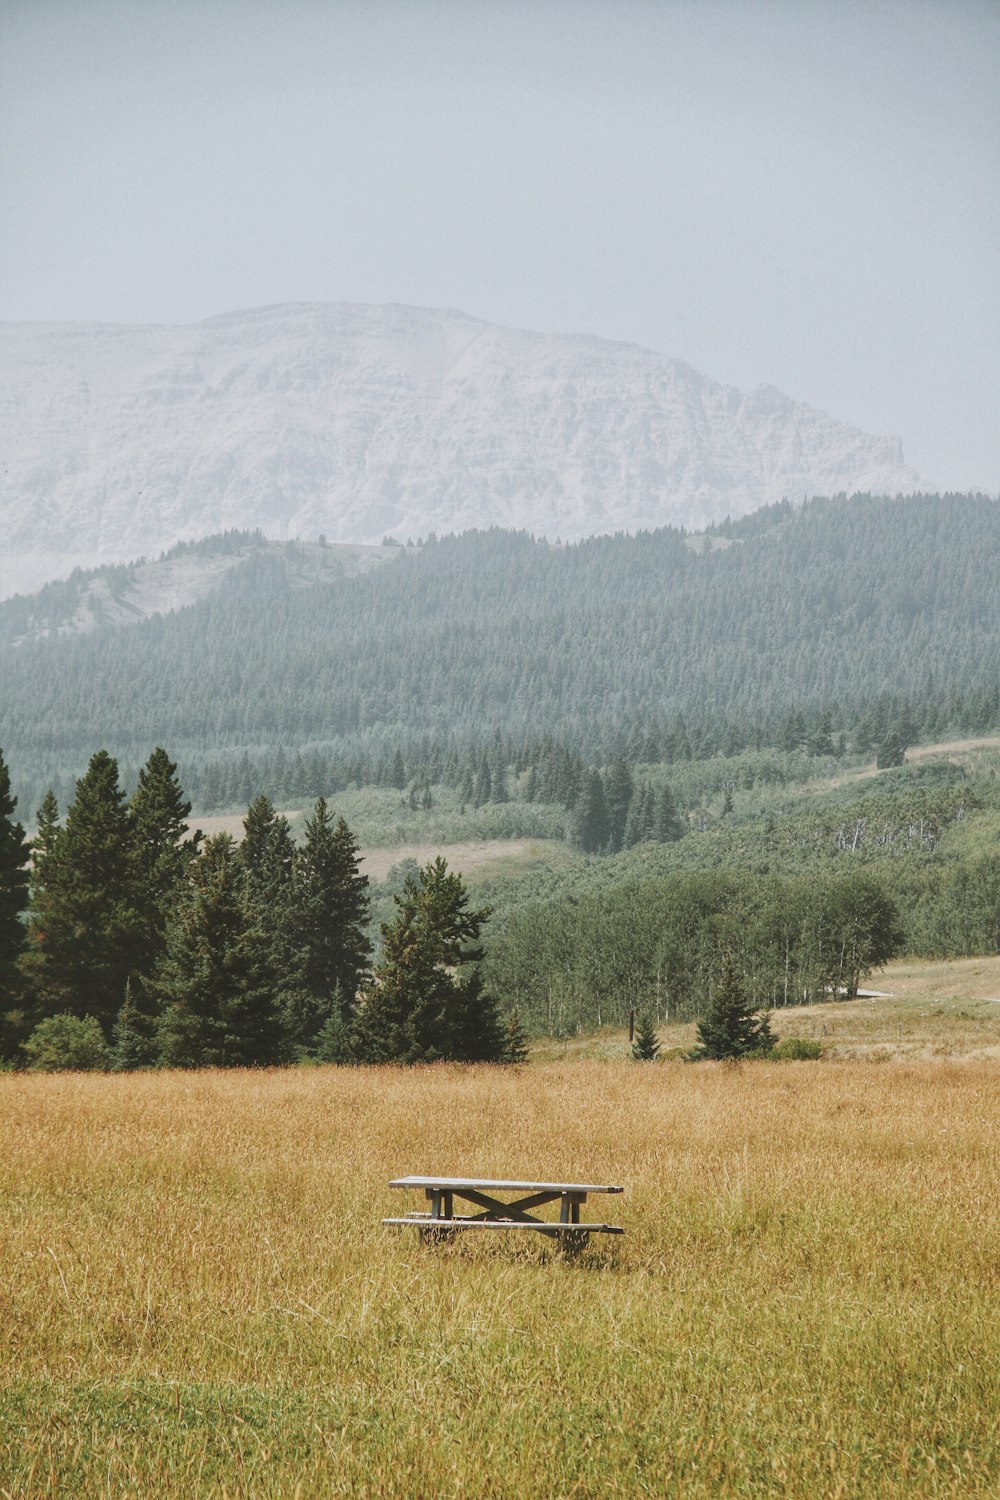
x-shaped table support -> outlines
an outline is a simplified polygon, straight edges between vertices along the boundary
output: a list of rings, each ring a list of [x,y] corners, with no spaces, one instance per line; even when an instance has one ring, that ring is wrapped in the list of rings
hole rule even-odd
[[[453,1201],[456,1197],[483,1209],[481,1213],[462,1216],[463,1222],[470,1223],[490,1221],[523,1223],[535,1226],[543,1232],[551,1234],[560,1232],[555,1224],[540,1219],[527,1211],[555,1201],[560,1201],[560,1225],[580,1225],[580,1204],[586,1201],[586,1193],[557,1190],[539,1191],[511,1202],[504,1201],[471,1187],[425,1188],[425,1196],[431,1202],[430,1220],[445,1225],[454,1218]]]

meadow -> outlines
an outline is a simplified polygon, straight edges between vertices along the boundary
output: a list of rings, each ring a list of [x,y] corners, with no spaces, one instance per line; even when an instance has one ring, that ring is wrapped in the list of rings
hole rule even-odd
[[[975,1052],[954,1059],[683,1066],[555,1057],[517,1070],[455,1067],[0,1077],[0,1496],[460,1496],[989,1496],[1000,1485],[1000,1072]],[[433,1248],[378,1222],[405,1205],[388,1180],[409,1171],[621,1182],[625,1195],[587,1206],[625,1226],[572,1262],[540,1239],[496,1233]]]

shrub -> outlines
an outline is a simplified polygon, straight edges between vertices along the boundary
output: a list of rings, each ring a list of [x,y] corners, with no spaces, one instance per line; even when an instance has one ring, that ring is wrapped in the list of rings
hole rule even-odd
[[[111,1064],[111,1056],[98,1021],[90,1015],[82,1019],[65,1013],[44,1019],[34,1030],[23,1046],[29,1070],[46,1072],[107,1070]]]
[[[819,1041],[795,1037],[789,1037],[779,1042],[768,1055],[774,1060],[819,1060],[822,1055],[822,1047]]]

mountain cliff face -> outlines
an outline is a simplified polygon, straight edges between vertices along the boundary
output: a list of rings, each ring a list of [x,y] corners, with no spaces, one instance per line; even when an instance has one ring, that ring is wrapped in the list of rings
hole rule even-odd
[[[586,336],[549,335],[501,328],[452,311],[342,304],[296,304],[236,313],[181,327],[84,324],[7,324],[0,348],[3,411],[2,586],[25,589],[81,563],[127,559],[223,528],[256,527],[279,539],[297,536],[363,543],[496,524],[564,538],[671,524],[699,527],[774,500],[835,491],[910,492],[919,484],[896,439],[871,436],[765,386],[746,396],[654,351]]]

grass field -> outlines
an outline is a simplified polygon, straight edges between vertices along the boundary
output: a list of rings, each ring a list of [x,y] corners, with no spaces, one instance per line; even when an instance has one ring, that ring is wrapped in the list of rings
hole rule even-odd
[[[514,1496],[994,1496],[1000,1483],[1000,1069],[969,1057],[877,1067],[863,1061],[682,1067],[566,1060],[519,1069],[309,1070],[262,1073],[0,1076],[0,1496]],[[497,1234],[432,1249],[378,1221],[405,1206],[385,1185],[396,1174],[419,1171],[622,1182],[625,1196],[601,1201],[627,1233],[566,1262],[543,1241]]]
[[[771,1026],[778,1039],[797,1037],[820,1042],[826,1060],[884,1062],[933,1060],[1000,1061],[1000,955],[954,960],[903,959],[890,962],[869,981],[881,993],[855,1000],[777,1009],[771,1013]],[[533,1058],[537,1061],[625,1060],[629,1055],[627,1031],[609,1027],[599,1032],[561,1039],[543,1038],[534,1043]],[[657,1029],[664,1060],[678,1060],[697,1043],[695,1022],[666,1023]]]

